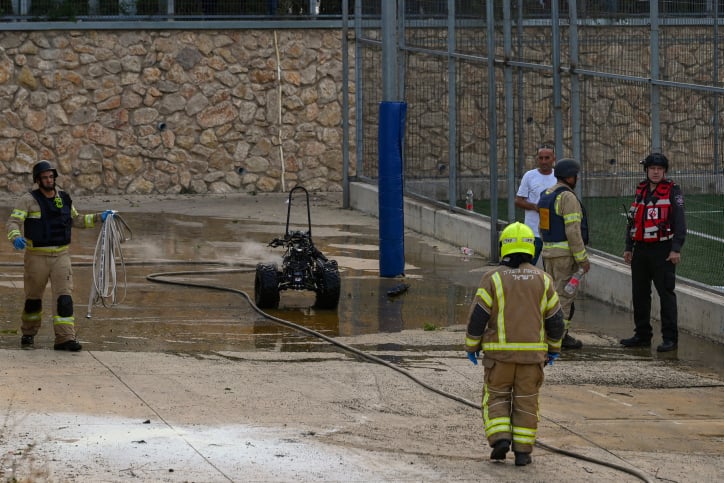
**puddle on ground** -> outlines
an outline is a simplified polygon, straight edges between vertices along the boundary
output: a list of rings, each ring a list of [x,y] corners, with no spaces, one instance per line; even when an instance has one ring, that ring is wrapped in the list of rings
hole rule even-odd
[[[150,222],[148,213],[127,213],[122,217],[133,231],[133,238],[122,245],[125,273],[117,273],[120,287],[116,293],[121,302],[113,307],[93,306],[87,319],[94,250],[98,234],[93,230],[74,230],[73,249],[77,333],[86,350],[193,352],[213,352],[261,349],[287,351],[319,350],[320,340],[276,323],[254,311],[243,294],[155,283],[146,279],[150,274],[175,273],[166,279],[229,288],[245,293],[253,300],[254,268],[258,262],[281,262],[282,248],[268,248],[269,241],[285,234],[285,223],[195,217],[166,213]],[[481,276],[491,266],[482,257],[462,255],[459,249],[418,235],[405,237],[405,277],[380,278],[378,256],[378,232],[374,226],[314,225],[312,234],[315,245],[329,258],[339,261],[342,292],[337,310],[315,310],[313,292],[281,291],[280,307],[267,313],[331,336],[350,336],[465,324],[470,301]],[[724,375],[724,353],[720,345],[682,333],[678,353],[659,355],[649,350],[635,351],[594,346],[570,352],[566,358],[581,359],[659,358],[683,361]],[[0,348],[17,348],[19,344],[19,314],[22,307],[22,256],[14,252],[8,244],[0,244],[0,297]],[[632,314],[585,297],[578,301],[572,333],[578,329],[618,339],[632,334]],[[53,347],[52,327],[49,320],[50,292],[48,288],[44,302],[46,316],[35,345],[45,349]],[[404,281],[410,288],[398,296],[388,296],[388,291]]]

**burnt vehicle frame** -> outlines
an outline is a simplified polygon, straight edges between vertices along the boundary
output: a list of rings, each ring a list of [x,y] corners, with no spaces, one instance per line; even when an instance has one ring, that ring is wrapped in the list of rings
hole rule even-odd
[[[326,257],[313,243],[312,236],[309,194],[305,188],[298,186],[290,190],[287,203],[287,214],[285,234],[282,238],[275,238],[267,245],[273,248],[284,247],[281,265],[274,263],[258,263],[256,267],[254,293],[255,305],[260,308],[278,308],[280,300],[280,293],[287,290],[304,291],[313,291],[316,295],[314,307],[320,309],[334,309],[338,306],[341,282],[337,262]],[[300,191],[306,196],[307,230],[290,230],[290,220],[294,193]]]

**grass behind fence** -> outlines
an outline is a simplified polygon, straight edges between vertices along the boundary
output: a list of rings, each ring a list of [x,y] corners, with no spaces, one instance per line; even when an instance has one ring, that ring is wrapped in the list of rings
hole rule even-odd
[[[682,253],[682,260],[677,269],[677,275],[708,285],[716,287],[724,287],[724,197],[717,195],[685,195],[687,227],[687,237]],[[624,213],[624,205],[627,209],[633,199],[629,197],[584,198],[583,202],[588,214],[590,231],[590,247],[615,256],[622,257],[625,246],[626,219]],[[474,200],[474,212],[490,216],[490,200]],[[498,217],[502,220],[508,220],[507,199],[498,199]],[[515,217],[516,221],[523,221],[523,210],[516,209]],[[465,201],[461,200],[457,206],[464,207]]]

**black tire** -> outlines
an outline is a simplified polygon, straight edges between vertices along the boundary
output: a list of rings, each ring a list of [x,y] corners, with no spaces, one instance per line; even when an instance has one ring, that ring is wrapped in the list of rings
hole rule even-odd
[[[269,308],[278,308],[280,298],[279,285],[279,278],[276,265],[272,265],[258,264],[256,268],[255,285],[255,303],[257,307],[262,309]]]
[[[329,260],[322,263],[322,268],[317,271],[316,278],[317,285],[315,307],[321,309],[335,309],[338,305],[340,294],[341,283],[337,262],[333,260]]]

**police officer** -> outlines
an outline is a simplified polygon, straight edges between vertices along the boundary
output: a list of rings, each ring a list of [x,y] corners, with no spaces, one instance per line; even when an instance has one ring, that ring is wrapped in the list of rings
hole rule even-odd
[[[34,336],[38,333],[42,320],[42,300],[46,285],[50,281],[54,303],[53,322],[55,337],[54,350],[80,351],[82,346],[76,339],[72,294],[73,287],[71,261],[68,249],[71,241],[71,227],[91,228],[105,219],[112,210],[107,210],[102,213],[80,215],[76,210],[69,195],[56,186],[57,171],[49,161],[43,160],[33,166],[32,175],[39,188],[28,192],[20,197],[10,215],[7,225],[8,238],[17,250],[25,249],[24,264],[24,280],[25,302],[21,318],[21,348],[30,348],[34,347]]]
[[[558,182],[542,194],[538,203],[540,220],[539,229],[543,243],[542,257],[545,269],[553,278],[564,314],[565,332],[562,344],[563,349],[580,349],[583,343],[568,334],[574,311],[574,299],[578,290],[578,286],[570,293],[565,291],[564,288],[573,275],[582,268],[584,274],[590,270],[590,264],[585,246],[588,242],[588,221],[584,207],[574,192],[580,168],[579,163],[571,159],[562,159],[555,165],[555,176]]]
[[[651,285],[652,281],[659,295],[663,342],[656,348],[658,352],[674,351],[678,345],[678,323],[677,304],[675,292],[675,268],[681,259],[680,253],[685,240],[686,229],[683,194],[679,186],[666,178],[670,162],[662,153],[652,153],[642,161],[646,177],[637,187],[634,200],[629,210],[629,224],[625,240],[624,262],[631,265],[635,336],[619,341],[625,347],[647,347],[651,345],[652,327],[650,322],[651,302]]]
[[[504,461],[512,443],[516,466],[524,466],[532,462],[531,454],[537,434],[539,390],[544,380],[543,367],[548,363],[552,364],[559,355],[564,328],[563,315],[551,276],[531,264],[535,251],[533,231],[524,224],[517,222],[505,228],[500,236],[502,259],[499,266],[483,276],[470,309],[466,338],[467,357],[477,366],[477,357],[482,349],[485,353],[481,363],[485,369],[482,405],[486,436],[492,449],[490,459]]]

